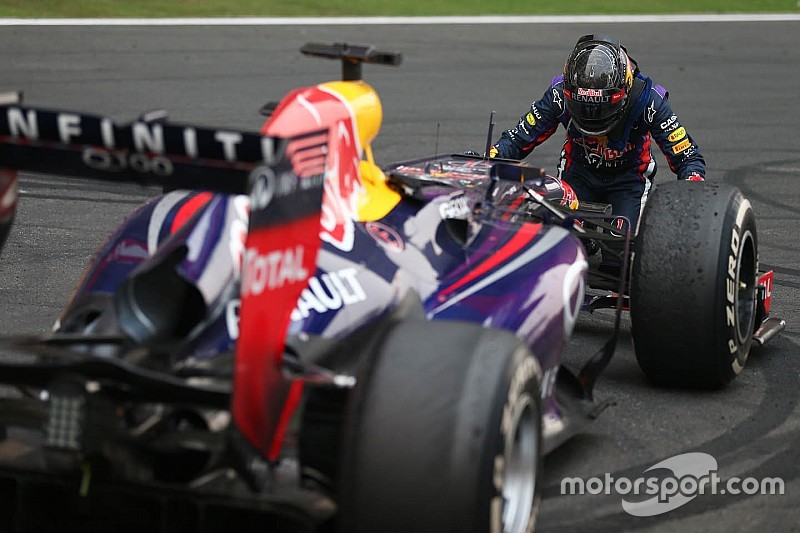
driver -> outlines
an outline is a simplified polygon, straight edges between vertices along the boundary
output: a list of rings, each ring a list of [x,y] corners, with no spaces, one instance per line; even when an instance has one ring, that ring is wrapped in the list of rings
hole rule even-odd
[[[613,215],[620,216],[614,223],[623,230],[627,219],[635,233],[640,214],[652,185],[657,165],[651,151],[653,139],[664,154],[672,171],[681,179],[703,181],[705,174],[705,162],[697,145],[672,110],[667,100],[669,92],[640,73],[638,66],[618,40],[607,36],[587,35],[580,38],[566,61],[563,74],[555,78],[540,100],[535,101],[514,127],[503,132],[500,138],[490,149],[489,156],[521,160],[552,135],[560,123],[567,129],[557,175],[573,188],[579,201],[611,203]]]

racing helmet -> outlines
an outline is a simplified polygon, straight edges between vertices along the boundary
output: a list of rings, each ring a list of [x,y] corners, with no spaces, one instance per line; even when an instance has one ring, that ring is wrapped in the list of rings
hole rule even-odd
[[[606,36],[586,35],[578,40],[576,45],[566,61],[564,69],[564,93],[566,107],[576,128],[585,135],[596,137],[608,134],[623,118],[628,104],[628,95],[633,85],[633,67],[623,46],[615,38]]]

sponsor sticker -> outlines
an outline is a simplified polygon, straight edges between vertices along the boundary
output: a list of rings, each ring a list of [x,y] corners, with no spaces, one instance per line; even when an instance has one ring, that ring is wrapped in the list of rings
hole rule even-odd
[[[536,120],[533,114],[529,112],[526,116],[525,118],[529,125],[534,126],[535,126],[536,122]]]
[[[646,113],[647,113],[646,119],[648,123],[652,123],[656,112],[655,106],[655,102],[656,101],[652,100],[650,106],[646,109]],[[663,124],[662,127],[663,129]]]
[[[677,121],[677,117],[674,113],[669,119],[665,121],[660,123],[660,127],[664,132],[670,131],[678,127]]]
[[[307,288],[303,290],[291,315],[291,320],[296,321],[304,319],[310,316],[312,311],[320,314],[330,311],[335,311],[349,305],[365,301],[367,297],[366,292],[357,277],[358,271],[354,268],[346,268],[341,270],[322,273],[309,279]]]
[[[681,126],[670,134],[668,137],[669,142],[674,142],[682,139],[686,136],[686,132],[685,128]]]
[[[602,90],[592,89],[588,89],[578,88],[577,90],[577,94],[581,96],[599,97],[604,95],[603,94]]]
[[[308,272],[303,263],[303,258],[305,251],[305,246],[298,245],[293,248],[287,248],[260,253],[257,248],[248,248],[245,253],[245,265],[242,287],[242,294],[246,296],[250,294],[257,296],[266,290],[270,291],[281,288],[288,283],[296,283],[305,281],[308,277]]]
[[[557,89],[553,87],[552,92],[553,96],[553,100],[556,105],[558,105],[559,109],[563,110],[563,102],[561,97]]]
[[[673,146],[672,150],[674,154],[677,154],[682,152],[686,150],[691,146],[691,143],[687,138],[679,143],[674,146]]]
[[[405,247],[402,238],[399,233],[392,228],[380,222],[374,221],[365,224],[365,228],[368,234],[377,242],[389,251],[396,252],[402,252]]]

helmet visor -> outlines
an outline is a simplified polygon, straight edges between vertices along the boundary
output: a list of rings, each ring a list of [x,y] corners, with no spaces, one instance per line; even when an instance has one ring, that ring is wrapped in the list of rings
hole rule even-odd
[[[591,89],[577,88],[573,90],[564,90],[566,106],[578,130],[587,135],[594,136],[606,135],[616,126],[622,117],[625,108],[626,98],[626,89]]]

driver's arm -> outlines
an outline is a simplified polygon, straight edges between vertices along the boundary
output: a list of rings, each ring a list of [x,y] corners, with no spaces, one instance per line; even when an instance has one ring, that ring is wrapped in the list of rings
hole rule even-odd
[[[653,114],[650,130],[654,139],[666,158],[670,168],[679,179],[704,179],[706,167],[704,159],[697,145],[672,109],[667,99],[669,94],[664,90],[663,96],[654,89],[652,92],[653,98],[650,104]]]
[[[561,117],[565,115],[563,91],[563,84],[559,77],[555,79],[553,84],[547,89],[541,99],[533,102],[527,112],[521,116],[516,126],[503,132],[500,138],[490,149],[489,157],[497,157],[520,160],[524,158],[537,146],[546,140],[556,131]]]

